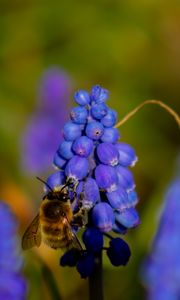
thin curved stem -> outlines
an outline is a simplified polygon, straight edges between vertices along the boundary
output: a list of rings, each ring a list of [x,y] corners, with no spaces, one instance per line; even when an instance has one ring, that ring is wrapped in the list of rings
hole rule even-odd
[[[141,109],[143,107],[148,104],[154,104],[158,105],[164,109],[171,115],[172,115],[179,127],[180,129],[180,116],[170,107],[163,102],[159,100],[147,100],[143,102],[134,109],[127,114],[123,119],[118,122],[115,126],[117,128],[122,125]]]

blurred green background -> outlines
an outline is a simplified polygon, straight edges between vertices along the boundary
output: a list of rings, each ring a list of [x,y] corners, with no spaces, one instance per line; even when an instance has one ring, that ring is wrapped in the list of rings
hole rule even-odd
[[[120,119],[143,100],[150,99],[160,99],[180,113],[180,2],[175,0],[139,0],[133,1],[127,0],[117,1],[113,0],[79,1],[16,0],[12,1],[0,0],[0,158],[1,162],[0,183],[0,198],[8,201],[20,220],[20,235],[29,222],[37,208],[42,196],[42,187],[33,176],[25,175],[20,167],[21,153],[19,145],[22,133],[35,107],[36,103],[38,80],[48,68],[55,65],[66,71],[72,79],[72,93],[78,89],[90,89],[92,85],[99,84],[111,91],[108,105],[117,110]],[[149,242],[152,238],[156,229],[159,209],[162,202],[165,187],[173,176],[174,169],[179,148],[179,134],[178,127],[173,118],[160,108],[155,106],[147,106],[120,128],[123,141],[132,145],[136,150],[139,160],[133,171],[135,175],[140,202],[138,206],[142,223],[139,227],[128,233],[126,240],[131,244],[132,258],[127,268],[114,268],[104,259],[104,278],[105,298],[113,300],[145,299],[145,291],[140,283],[139,270],[142,261],[149,249]],[[58,267],[59,255],[43,245],[38,251],[30,251],[25,254],[25,273],[29,281],[29,300],[51,299],[47,284],[44,279],[38,257],[39,255],[51,269],[55,277],[59,289],[65,300],[88,299],[88,288],[86,280],[81,280],[75,270]]]

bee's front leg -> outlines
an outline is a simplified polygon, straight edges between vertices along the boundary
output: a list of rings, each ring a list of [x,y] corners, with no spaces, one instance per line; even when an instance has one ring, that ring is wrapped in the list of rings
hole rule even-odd
[[[78,212],[77,212],[74,214],[72,222],[71,221],[72,226],[85,227],[87,225],[88,221],[88,210],[82,207],[81,207]]]

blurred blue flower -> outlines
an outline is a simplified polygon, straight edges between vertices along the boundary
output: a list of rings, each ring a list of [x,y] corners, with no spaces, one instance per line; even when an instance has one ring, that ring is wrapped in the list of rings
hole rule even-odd
[[[161,215],[158,229],[155,237],[153,243],[151,251],[148,257],[145,261],[142,268],[141,272],[142,276],[142,280],[145,284],[147,288],[148,295],[147,299],[152,300],[156,299],[159,300],[176,300],[180,299],[180,257],[179,253],[180,249],[180,219],[179,215],[180,207],[180,176],[173,181],[169,187],[165,196],[165,200]]]
[[[68,110],[68,103],[70,96],[70,81],[67,75],[62,71],[55,67],[45,72],[39,83],[39,89],[37,97],[37,106],[24,131],[21,143],[22,163],[23,170],[28,173],[40,174],[41,173],[48,170],[59,143],[62,139],[61,129],[67,118]]]
[[[27,286],[26,282],[24,278],[21,274],[22,262],[23,264],[22,258],[19,253],[19,250],[17,244],[17,240],[16,236],[17,230],[17,224],[16,220],[14,216],[10,210],[7,204],[1,201],[0,202],[0,218],[1,222],[0,229],[0,237],[1,235],[0,244],[0,299],[15,300],[22,300],[26,299],[27,290]]]
[[[56,168],[60,169],[64,174],[66,183],[70,178],[73,182],[76,195],[76,204],[72,203],[72,209],[74,209],[74,218],[79,206],[88,214],[87,228],[83,236],[83,241],[85,245],[85,249],[79,258],[72,251],[65,253],[61,260],[62,265],[70,265],[74,264],[74,258],[77,258],[77,269],[83,278],[90,275],[93,270],[93,259],[95,259],[95,253],[100,252],[103,248],[103,235],[110,231],[124,234],[129,228],[133,228],[139,224],[139,217],[135,207],[138,201],[138,197],[135,191],[135,187],[134,178],[129,168],[134,165],[137,159],[134,149],[130,145],[118,142],[120,135],[118,129],[114,127],[116,122],[117,114],[114,110],[110,109],[105,102],[109,95],[108,91],[96,84],[92,89],[91,93],[81,90],[75,93],[74,97],[75,101],[78,105],[71,110],[70,115],[71,120],[64,125],[63,132],[63,139],[56,151],[53,162]],[[124,265],[128,262],[130,255],[130,251],[128,245],[121,239],[115,239],[111,238],[107,253],[110,260],[113,265]],[[46,180],[54,188],[58,187],[61,183],[57,181],[57,176],[53,174]],[[117,257],[119,252],[119,258]]]

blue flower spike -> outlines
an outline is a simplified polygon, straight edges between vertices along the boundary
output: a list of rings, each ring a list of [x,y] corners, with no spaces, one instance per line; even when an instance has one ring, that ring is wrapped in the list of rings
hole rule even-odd
[[[9,206],[4,202],[0,200],[0,216],[1,222],[0,233],[1,237],[0,242],[0,299],[27,299],[27,283],[25,279],[22,274],[23,260],[19,252],[19,241],[17,238],[17,222],[15,217],[11,211]]]
[[[128,245],[118,237],[116,238],[110,238],[109,248],[103,246],[104,240],[108,238],[110,230],[118,235],[127,233],[128,229],[136,227],[140,222],[138,214],[135,207],[138,202],[138,198],[135,188],[135,183],[133,175],[129,168],[133,166],[138,159],[133,148],[129,145],[120,141],[119,143],[120,134],[118,129],[114,127],[116,123],[117,117],[116,111],[108,107],[107,102],[110,93],[99,85],[94,85],[90,93],[84,90],[80,90],[74,94],[74,100],[78,106],[71,109],[70,116],[70,120],[64,126],[63,133],[64,139],[59,146],[54,157],[54,165],[60,170],[48,178],[47,182],[51,188],[57,189],[59,185],[65,183],[71,178],[73,183],[74,192],[72,186],[68,187],[73,213],[76,214],[81,210],[86,216],[86,223],[82,223],[75,225],[76,231],[85,225],[86,227],[82,237],[82,249],[72,249],[66,252],[61,258],[60,263],[63,266],[75,266],[83,279],[92,275],[97,254],[104,250],[106,250],[111,263],[115,266],[126,265],[130,256],[130,251]]]

